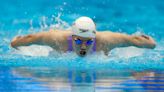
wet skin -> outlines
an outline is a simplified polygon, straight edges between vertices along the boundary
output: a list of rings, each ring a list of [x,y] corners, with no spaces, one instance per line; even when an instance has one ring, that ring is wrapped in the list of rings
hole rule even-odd
[[[78,54],[76,55],[82,56],[86,56],[91,50],[93,46],[93,42],[91,45],[86,45],[86,42],[89,40],[93,40],[93,38],[86,38],[77,36],[73,36],[72,35],[72,31],[66,30],[68,31],[60,30],[52,30],[54,31],[38,32],[40,33],[31,34],[24,36],[18,36],[12,39],[11,44],[12,47],[17,49],[17,47],[22,46],[28,46],[33,44],[50,46],[51,47],[55,50],[61,52],[67,52],[69,43],[68,42],[68,37],[72,36],[73,45],[72,43],[73,48],[73,51]],[[123,47],[134,46],[140,48],[145,48],[154,49],[156,45],[156,44],[155,40],[151,37],[146,35],[129,35],[120,33],[116,33],[108,31],[105,31],[101,32],[96,32],[96,39],[95,37],[96,43],[96,52],[103,51],[105,55],[108,55],[108,52],[115,48],[119,47]],[[77,44],[76,45],[75,40],[80,39],[82,42],[82,44]]]

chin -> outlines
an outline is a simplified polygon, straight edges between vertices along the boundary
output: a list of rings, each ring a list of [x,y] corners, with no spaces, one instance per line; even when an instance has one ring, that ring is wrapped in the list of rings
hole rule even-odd
[[[78,55],[81,57],[85,57],[87,55]]]

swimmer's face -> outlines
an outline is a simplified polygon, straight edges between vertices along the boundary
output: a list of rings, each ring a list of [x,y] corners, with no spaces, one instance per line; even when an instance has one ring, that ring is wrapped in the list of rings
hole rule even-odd
[[[73,35],[72,37],[73,43],[73,47],[75,51],[78,55],[84,57],[82,56],[86,56],[93,46],[93,44],[94,38],[87,38],[89,37],[86,38],[78,36]]]

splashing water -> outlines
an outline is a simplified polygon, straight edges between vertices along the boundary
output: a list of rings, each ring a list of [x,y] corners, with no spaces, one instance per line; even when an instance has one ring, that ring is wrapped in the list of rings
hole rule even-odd
[[[80,77],[79,76],[78,72],[84,71],[88,77],[89,74],[91,83],[93,74],[91,73],[95,72],[96,79],[96,83],[93,85],[95,89],[92,90],[100,92],[119,91],[120,92],[133,91],[138,92],[145,91],[164,91],[163,87],[161,83],[163,82],[164,58],[164,37],[163,39],[164,32],[163,19],[164,0],[149,0],[149,2],[146,0],[126,0],[126,2],[122,0],[68,0],[14,0],[5,0],[0,3],[1,14],[0,15],[0,77],[0,91],[10,92],[31,91],[44,92],[42,91],[72,92],[72,88],[76,92],[82,91],[91,92],[93,87],[87,84],[86,87],[78,85],[70,84]],[[156,40],[157,44],[156,48],[152,50],[148,49],[142,49],[134,47],[119,48],[113,49],[110,53],[109,51],[109,56],[105,56],[104,53],[100,52],[95,53],[82,58],[78,56],[73,52],[67,53],[60,53],[47,46],[40,46],[36,45],[20,47],[18,51],[10,47],[10,43],[14,36],[25,35],[39,32],[44,31],[48,31],[51,29],[58,29],[60,30],[69,29],[71,24],[74,20],[81,16],[88,16],[92,18],[95,22],[98,30],[110,30],[114,32],[119,32],[127,34],[138,35],[144,34],[152,36]],[[74,71],[72,74],[72,79],[69,75],[70,71]],[[142,78],[135,78],[135,72],[137,77],[141,74]],[[89,79],[85,77],[83,81],[87,80]],[[69,85],[65,84],[68,80]],[[64,84],[62,81],[64,78]],[[91,87],[91,90],[87,89]]]
[[[126,69],[139,70],[160,69],[158,70],[164,69],[163,66],[164,65],[163,58],[164,53],[162,52],[164,51],[163,40],[162,41],[157,43],[157,48],[154,50],[142,49],[134,47],[118,48],[115,49],[110,52],[108,57],[103,54],[103,53],[99,52],[95,54],[87,56],[88,57],[83,58],[79,57],[74,53],[59,53],[53,50],[51,47],[34,45],[30,46],[19,47],[19,50],[15,50],[9,47],[11,37],[7,38],[6,39],[6,35],[1,32],[0,34],[2,39],[1,40],[2,43],[0,44],[1,50],[0,48],[0,53],[2,53],[0,56],[0,65],[3,66],[3,65],[8,66],[45,66],[59,68],[59,67],[73,69]],[[39,30],[44,30],[48,28],[53,29],[59,29],[61,30],[66,29],[70,27],[66,22],[61,20],[60,18],[61,14],[60,13],[57,17],[53,16],[52,15],[53,22],[54,20],[56,24],[51,24],[49,27],[46,23],[46,17],[43,17],[40,29]],[[35,30],[38,30],[33,27],[33,22],[31,19],[29,23],[30,23],[31,27],[28,29],[31,30],[27,32],[32,33],[38,32]],[[142,31],[140,27],[139,29],[138,27],[138,31],[133,35],[142,34],[143,29]],[[22,33],[25,31],[24,30],[20,30],[17,35],[25,34],[27,33]]]
[[[71,27],[70,26],[70,25],[64,21],[60,19],[61,15],[61,14],[60,12],[56,18],[53,14],[52,19],[53,21],[54,19],[56,24],[51,24],[50,27],[51,29],[64,30]]]

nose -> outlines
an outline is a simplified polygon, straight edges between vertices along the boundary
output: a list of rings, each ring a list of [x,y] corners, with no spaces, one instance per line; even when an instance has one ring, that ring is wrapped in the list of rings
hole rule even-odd
[[[86,50],[86,46],[85,43],[82,43],[81,48],[81,50]]]

